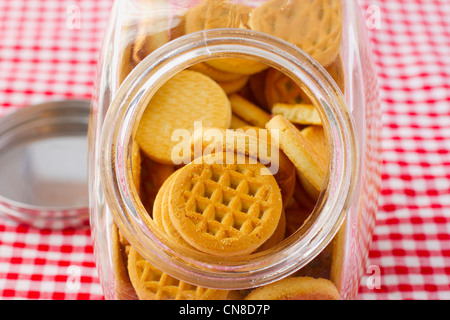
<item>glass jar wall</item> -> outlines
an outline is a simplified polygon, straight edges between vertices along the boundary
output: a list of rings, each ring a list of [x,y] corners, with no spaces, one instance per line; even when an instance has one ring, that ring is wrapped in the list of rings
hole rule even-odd
[[[101,281],[106,299],[355,299],[364,270],[375,219],[380,173],[379,129],[380,119],[375,76],[371,63],[362,17],[356,3],[338,0],[192,1],[115,1],[101,57],[90,123],[90,188],[92,233]]]

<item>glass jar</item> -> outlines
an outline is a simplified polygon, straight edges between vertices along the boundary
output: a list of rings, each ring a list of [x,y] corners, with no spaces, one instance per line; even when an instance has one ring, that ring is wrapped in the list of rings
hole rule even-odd
[[[289,0],[219,1],[117,0],[114,5],[101,56],[89,128],[89,164],[91,219],[92,233],[100,278],[107,299],[356,299],[367,257],[374,225],[380,179],[380,115],[375,74],[371,61],[364,21],[359,8],[353,1]],[[238,165],[196,163],[197,159],[206,159],[201,146],[199,154],[193,152],[196,138],[205,136],[205,131],[196,131],[199,122],[185,124],[194,119],[225,134],[245,134],[244,151],[223,143],[224,153],[214,149],[213,155],[230,153],[242,155],[246,163]],[[174,157],[174,128],[188,131],[188,158]],[[235,221],[254,213],[260,210],[253,223],[236,222],[231,231],[224,231],[231,212]],[[258,153],[256,163],[249,164],[251,142],[260,142],[258,152],[270,147],[271,153],[264,156]],[[209,170],[200,187],[194,172],[201,164]],[[260,189],[252,190],[253,177],[258,186],[278,185],[266,189],[266,198],[258,198]],[[276,170],[249,178],[246,172],[255,175],[252,165]],[[202,220],[212,209],[215,214],[211,221]],[[186,220],[190,209],[198,221]],[[216,169],[222,173],[215,180]]]

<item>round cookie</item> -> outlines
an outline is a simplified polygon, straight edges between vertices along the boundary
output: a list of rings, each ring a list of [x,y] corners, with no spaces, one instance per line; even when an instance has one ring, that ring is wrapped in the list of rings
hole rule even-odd
[[[274,177],[270,174],[265,174],[268,170],[262,163],[249,164],[249,158],[230,153],[218,154],[223,159],[233,159],[233,164],[219,164],[214,162],[218,155],[217,153],[210,156],[202,157],[201,162],[195,161],[183,167],[173,182],[170,193],[169,202],[170,217],[175,228],[190,245],[203,252],[218,256],[227,257],[252,253],[273,235],[280,219],[282,210],[282,202],[280,190]]]
[[[340,298],[339,293],[334,285],[331,281],[324,279],[316,279],[308,277],[289,277],[279,281],[257,289],[250,293],[244,300],[339,300]]]
[[[263,32],[280,38],[299,47],[314,58],[323,66],[328,66],[335,60],[338,55],[342,39],[342,6],[341,1],[317,0],[269,0],[253,10],[250,16],[249,25],[252,30]]]
[[[169,207],[169,200],[170,190],[174,181],[176,176],[181,170],[179,170],[168,180],[167,187],[162,193],[161,212],[161,220],[164,230],[169,237],[178,244],[184,247],[192,249],[192,246],[184,240],[178,232],[174,227],[171,220],[170,216]]]
[[[274,233],[262,246],[257,249],[257,252],[261,252],[265,250],[267,250],[273,247],[282,242],[285,238],[287,224],[286,223],[286,216],[284,210],[283,211],[280,220]]]
[[[153,208],[153,219],[156,225],[162,232],[164,234],[181,246],[192,249],[192,248],[179,234],[174,228],[170,220],[168,208],[168,197],[171,185],[175,177],[179,172],[180,170],[173,173],[170,177],[168,177],[159,190],[156,196]]]
[[[222,300],[227,298],[228,291],[222,290],[218,290],[200,287],[184,282],[174,278],[155,267],[141,256],[132,246],[128,257],[128,269],[131,282],[140,300]]]
[[[203,126],[209,126],[223,128],[229,128],[231,121],[231,107],[227,95],[219,85],[210,78],[198,72],[187,70],[183,70],[165,83],[153,96],[142,116],[136,135],[136,139],[144,153],[153,160],[166,164],[173,164],[172,157],[172,149],[179,143],[171,139],[175,130],[188,130],[191,134],[194,129],[194,122],[201,121]]]
[[[175,173],[170,176],[170,177],[166,179],[157,193],[157,194],[155,198],[153,208],[152,217],[155,223],[159,229],[166,233],[164,228],[163,221],[163,215],[162,211],[163,199],[168,187],[173,179],[175,175]]]

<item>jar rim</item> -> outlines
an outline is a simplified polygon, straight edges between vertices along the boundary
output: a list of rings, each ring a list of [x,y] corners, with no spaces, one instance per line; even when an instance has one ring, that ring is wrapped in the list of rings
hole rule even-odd
[[[175,278],[201,286],[219,289],[247,289],[267,284],[289,275],[303,267],[318,255],[332,240],[344,220],[358,174],[357,147],[354,125],[342,94],[336,83],[318,63],[300,49],[284,41],[266,34],[242,29],[214,29],[189,34],[174,40],[150,54],[132,71],[119,88],[107,112],[101,135],[100,163],[102,167],[102,184],[107,202],[114,220],[123,234],[134,248],[146,259]],[[178,250],[177,246],[166,241],[163,235],[142,220],[139,213],[145,210],[132,183],[130,168],[132,141],[144,109],[159,87],[178,72],[196,63],[211,59],[225,57],[254,59],[281,70],[308,90],[315,99],[319,112],[324,120],[331,151],[329,168],[326,182],[328,186],[321,195],[308,223],[293,235],[272,249],[245,257],[218,260],[207,255],[191,255],[189,250]]]

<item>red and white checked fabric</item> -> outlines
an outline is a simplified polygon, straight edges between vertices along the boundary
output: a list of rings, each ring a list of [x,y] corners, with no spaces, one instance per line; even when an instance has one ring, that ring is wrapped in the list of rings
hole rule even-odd
[[[445,300],[450,299],[450,125],[450,22],[448,18],[450,13],[450,2],[446,0],[396,0],[392,1],[364,1],[364,8],[371,15],[371,5],[379,6],[381,15],[381,29],[372,29],[370,33],[373,44],[374,58],[378,71],[382,106],[384,115],[382,137],[383,150],[382,191],[375,232],[370,253],[369,264],[380,268],[380,290],[370,290],[370,271],[361,284],[360,299],[436,299]]]
[[[375,9],[379,8],[380,28],[370,30],[375,64],[378,69],[383,113],[383,167],[382,194],[366,273],[362,280],[359,299],[450,299],[450,20],[450,2],[446,0],[360,0],[372,23]],[[97,60],[108,18],[113,0],[1,0],[0,6],[0,116],[31,104],[64,98],[91,98]],[[89,228],[59,231],[37,230],[0,217],[0,299],[103,299],[93,254]],[[74,9],[80,11],[80,25],[73,25],[70,19]]]

